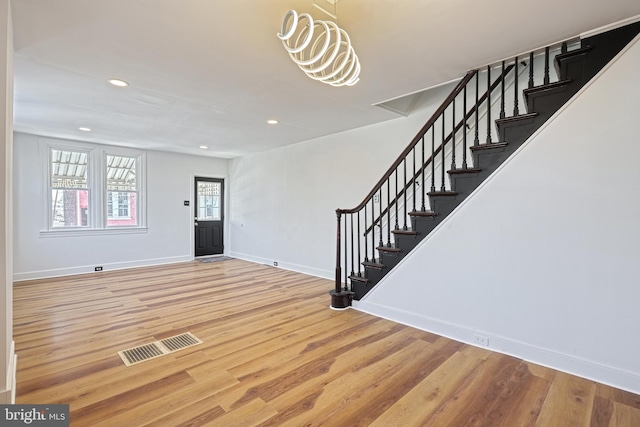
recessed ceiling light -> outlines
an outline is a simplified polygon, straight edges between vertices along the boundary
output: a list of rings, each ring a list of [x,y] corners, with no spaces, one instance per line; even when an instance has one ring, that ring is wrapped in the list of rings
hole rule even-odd
[[[199,148],[204,149],[208,149],[208,146],[204,145],[200,145]]]
[[[274,125],[279,123],[279,121],[274,119],[271,119],[266,121],[268,122],[266,123]]]
[[[123,80],[113,78],[115,79],[109,79],[108,82],[113,85],[119,87],[126,87],[130,84],[129,83]]]
[[[80,127],[78,128],[80,131],[87,132],[91,132],[91,129],[87,127]]]

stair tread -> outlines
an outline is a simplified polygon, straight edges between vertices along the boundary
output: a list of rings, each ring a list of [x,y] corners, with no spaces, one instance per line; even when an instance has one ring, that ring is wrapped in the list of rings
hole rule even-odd
[[[495,120],[496,124],[515,123],[526,120],[529,120],[534,118],[539,114],[534,112],[533,112],[531,113],[522,114],[514,116],[513,116],[497,119]]]
[[[472,146],[469,148],[473,151],[477,151],[488,150],[505,147],[509,144],[506,142],[493,142],[491,143],[486,143]]]
[[[566,79],[550,83],[532,87],[533,88],[527,88],[522,91],[527,96],[532,93],[542,92],[560,87],[565,86],[571,83],[571,79]]]
[[[367,261],[363,262],[362,263],[363,266],[377,269],[382,269],[386,266],[385,265],[379,262],[377,261],[379,260],[375,260],[371,261]]]
[[[365,278],[365,277],[354,274],[355,275],[349,275],[348,278],[352,281],[356,281],[364,283],[368,283],[369,281],[369,279]]]
[[[592,46],[584,46],[586,47],[582,47],[567,52],[556,55],[555,60],[556,61],[560,61],[566,58],[569,58],[575,56],[581,55],[587,53],[592,50]]]
[[[431,217],[439,215],[435,212],[431,211],[413,211],[408,213],[409,216],[424,217]]]
[[[417,233],[416,231],[410,230],[396,229],[391,232],[395,234],[406,235],[416,235]]]
[[[461,169],[453,169],[446,171],[451,175],[453,175],[460,174],[460,175],[469,173],[478,173],[482,171],[482,168],[463,168]]]
[[[379,251],[383,252],[387,252],[396,253],[401,252],[401,249],[399,248],[383,246],[380,246],[376,248]]]
[[[430,196],[441,196],[446,197],[455,196],[459,193],[455,191],[436,191],[434,192],[428,192],[427,195]]]

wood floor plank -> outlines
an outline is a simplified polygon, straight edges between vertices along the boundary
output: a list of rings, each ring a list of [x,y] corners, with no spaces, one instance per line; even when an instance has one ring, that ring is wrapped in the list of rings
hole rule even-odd
[[[488,421],[491,426],[502,427],[510,427],[514,426],[523,427],[534,427],[551,384],[551,381],[532,374],[528,363],[523,362],[518,368],[510,380],[505,386],[500,396],[489,413]]]
[[[410,345],[397,352],[401,354],[406,352],[413,353],[412,357],[389,370],[391,357],[378,360],[370,366],[374,367],[377,365],[375,376],[371,375],[367,384],[359,384],[357,393],[351,392],[349,398],[341,400],[339,405],[334,403],[330,409],[322,412],[320,419],[320,424],[328,424],[333,418],[342,420],[347,425],[356,425],[367,426],[403,396],[460,349],[462,344],[446,339],[441,339],[419,351],[411,350]],[[341,380],[343,388],[350,381],[349,377],[353,377],[352,381],[362,378],[360,374],[355,372],[344,376]],[[332,382],[326,388],[328,393],[332,396],[331,387],[337,392],[337,387],[340,387],[339,382]]]
[[[288,420],[282,420],[274,419],[275,422],[266,425],[281,425],[285,426],[304,425],[314,426],[327,425],[348,425],[353,426],[366,425],[364,419],[367,413],[361,409],[371,401],[367,398],[374,396],[382,390],[386,390],[394,373],[406,369],[418,368],[419,364],[414,357],[407,359],[408,354],[417,355],[434,345],[414,340],[412,343],[400,350],[380,360],[362,367],[358,372],[350,372],[330,382],[323,388],[323,392],[316,400],[312,411],[308,411]],[[351,419],[361,417],[363,421],[354,423]]]
[[[447,401],[463,382],[483,361],[484,353],[488,353],[488,351],[473,347],[466,347],[455,353],[430,374],[414,387],[370,424],[371,427],[406,426],[423,426],[426,419],[432,416],[435,410]]]
[[[594,399],[594,403],[590,423],[590,427],[610,427],[613,415],[614,405],[613,401],[610,400],[597,395],[596,395]]]
[[[144,383],[138,387],[129,389],[118,394],[114,394],[109,397],[99,400],[92,404],[80,408],[73,413],[74,424],[80,424],[91,425],[96,424],[102,420],[106,412],[110,412],[110,417],[132,410],[143,404],[157,399],[175,389],[182,388],[195,382],[190,376],[183,371],[179,371],[158,380]]]
[[[640,409],[630,406],[616,402],[614,405],[612,421],[610,425],[618,426],[619,425],[627,425],[640,426]]]
[[[249,402],[237,408],[233,411],[223,415],[202,425],[203,427],[208,426],[240,426],[245,425],[250,426],[257,425],[278,414],[277,412],[266,403],[260,399],[254,399]]]
[[[285,412],[291,401],[296,399],[300,396],[315,396],[318,390],[351,373],[356,375],[360,369],[383,360],[416,341],[423,345],[428,345],[423,341],[418,339],[406,330],[398,330],[398,331],[379,340],[356,347],[343,352],[339,350],[330,354],[317,354],[314,360],[315,364],[321,368],[325,368],[324,372],[317,370],[321,375],[302,377],[298,375],[289,378],[286,373],[280,378],[275,378],[265,385],[264,391],[261,395],[269,404],[279,411]],[[283,383],[286,387],[279,387]],[[359,361],[354,364],[354,360]]]
[[[87,424],[75,421],[73,409],[70,417],[72,426],[87,427],[139,426],[147,425],[152,426],[161,426],[165,418],[182,418],[187,407],[199,403],[199,406],[208,406],[217,413],[219,407],[221,415],[225,413],[215,400],[210,385],[206,382],[196,382],[185,387],[179,388],[156,399],[145,403],[129,411],[123,411],[114,415],[109,411],[104,412],[102,421],[92,424]]]
[[[231,369],[230,373],[237,377],[241,382],[238,386],[227,390],[216,396],[223,407],[231,409],[236,405],[246,400],[259,389],[290,375],[292,371],[313,376],[317,373],[326,373],[336,361],[336,357],[347,352],[352,349],[376,342],[401,330],[389,322],[376,321],[365,328],[368,335],[364,335],[362,331],[354,331],[353,341],[335,340],[326,343],[321,347],[313,347],[319,350],[305,352],[306,347],[294,346],[281,352],[277,352],[258,358],[254,358],[249,362]],[[321,352],[319,357],[317,352]]]
[[[517,359],[497,353],[493,353],[469,375],[466,379],[454,393],[451,399],[447,400],[434,414],[425,421],[425,425],[439,425],[454,426],[481,425],[488,417],[488,412],[502,391],[502,387],[514,373],[521,362]]]
[[[335,311],[328,309],[331,281],[241,260],[231,260],[208,263],[192,262],[21,282],[14,285],[14,337],[18,354],[17,403],[69,403],[72,427],[153,426],[370,426],[418,426],[565,427],[576,426],[639,427],[640,399],[638,395],[465,344],[353,310]],[[192,332],[204,343],[127,368],[116,352],[185,332]]]
[[[590,418],[593,410],[593,403],[595,396],[596,383],[591,381],[560,372],[556,374],[554,381],[551,386],[539,417],[535,427],[543,427],[555,424],[570,427],[578,427],[589,426],[590,422]]]

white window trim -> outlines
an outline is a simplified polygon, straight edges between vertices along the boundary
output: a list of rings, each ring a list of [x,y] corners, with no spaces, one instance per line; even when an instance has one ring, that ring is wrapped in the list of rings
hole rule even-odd
[[[115,230],[120,230],[146,228],[146,153],[142,151],[115,147],[104,147],[101,154],[100,180],[102,200],[102,205],[100,209],[102,229]],[[106,186],[106,159],[108,155],[117,156],[132,157],[136,159],[136,214],[138,221],[138,225],[107,226],[107,202],[108,192]]]
[[[146,195],[146,152],[138,150],[80,142],[43,139],[40,142],[40,169],[43,173],[42,183],[46,193],[42,211],[43,211],[40,237],[80,236],[119,234],[138,234],[147,232]],[[88,153],[88,172],[87,176],[90,198],[88,221],[88,227],[53,227],[52,216],[50,182],[51,170],[50,149],[70,150]],[[107,226],[107,214],[106,209],[107,195],[105,175],[106,171],[106,155],[116,155],[136,158],[136,181],[137,189],[136,212],[138,220],[138,225]]]

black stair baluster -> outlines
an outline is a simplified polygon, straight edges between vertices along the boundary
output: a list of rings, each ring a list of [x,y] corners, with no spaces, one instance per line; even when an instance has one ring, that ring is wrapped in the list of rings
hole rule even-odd
[[[514,106],[513,115],[518,117],[519,113],[519,104],[518,106],[519,101],[518,82],[519,78],[518,73],[518,58],[516,55],[515,59],[514,76]],[[503,76],[503,81],[504,79],[504,74]]]
[[[387,205],[386,209],[387,215],[387,247],[391,247],[391,220],[390,213],[391,215],[390,183],[390,178],[388,178],[387,181]]]
[[[395,192],[396,196],[395,209],[395,230],[399,230],[399,224],[398,207],[397,198],[399,193],[398,192],[398,168],[396,168],[395,171]]]
[[[379,221],[378,228],[379,226],[380,232],[380,237],[379,246],[382,247],[384,246],[383,237],[383,233],[382,216],[383,218],[382,209],[382,184],[379,189],[378,196],[379,209],[380,213],[378,221]]]
[[[421,183],[422,181],[421,200],[421,212],[425,212],[426,208],[425,203],[425,189],[424,187],[426,186],[425,181],[425,149],[424,134],[421,138],[422,157],[421,160],[422,176]]]
[[[442,158],[441,163],[441,191],[444,192],[445,190],[445,141],[445,114],[446,110],[444,110],[442,114],[442,131],[441,154]]]
[[[375,196],[372,196],[371,203],[371,215],[372,221],[371,234],[371,238],[372,258],[371,256],[372,261],[375,261],[376,257],[375,231],[375,199],[374,201]]]
[[[432,137],[431,146],[431,192],[435,192],[435,160],[434,156],[435,150],[435,122],[434,124],[431,128]]]
[[[416,182],[417,184],[416,177],[416,154],[415,145],[413,148],[413,176],[412,174],[413,179],[412,184],[413,182],[413,195],[412,200],[413,202],[412,205],[414,213],[416,210]],[[406,215],[405,217],[405,224],[406,222]]]
[[[353,213],[351,213],[350,216],[351,237],[351,276],[354,276],[355,273],[354,270],[354,222]]]
[[[479,104],[478,106],[479,100],[479,85],[480,73],[476,71],[475,88],[475,133],[474,146],[479,145]]]
[[[452,101],[452,124],[451,153],[451,169],[454,170],[456,169],[456,155],[455,157],[456,145],[455,141],[456,127],[455,117],[456,115],[455,104],[456,98],[454,97]]]
[[[549,70],[549,47],[545,47],[545,56],[544,75],[544,83],[545,85],[550,83]]]
[[[404,219],[403,230],[407,230],[407,190],[406,192],[407,186],[407,177],[406,160],[406,156],[403,161],[404,177],[404,181],[403,179],[404,184],[403,189],[404,187],[403,196],[403,202],[404,206],[403,207]]]
[[[463,131],[463,155],[462,168],[467,170],[467,116],[466,118],[467,112],[467,86],[465,85],[463,92],[463,123],[462,127]]]
[[[532,51],[529,56],[529,73],[528,88],[532,88],[534,85],[534,67],[533,69],[534,61],[534,54]]]
[[[344,264],[345,268],[344,269],[344,276],[345,290],[347,290],[348,278],[348,245],[347,247],[348,240],[347,235],[348,237],[347,221],[345,216],[344,227]]]
[[[501,89],[501,103],[500,118],[505,118],[506,115],[505,110],[505,61],[502,61],[501,68],[502,66],[501,72],[502,70]]]
[[[358,276],[362,278],[361,264],[360,259],[361,261],[361,248],[360,235],[361,231],[360,224],[360,211],[358,211],[357,214],[357,235],[356,233],[357,239],[357,258],[358,264],[357,262],[358,268]]]
[[[364,239],[364,256],[365,254],[364,260],[365,262],[369,262],[368,251],[368,239],[366,235],[366,231],[365,230],[365,234],[362,236]],[[365,203],[363,210],[364,216],[364,230],[368,229],[367,214],[367,208]],[[359,236],[360,238],[360,233]]]
[[[491,143],[491,70],[490,66],[487,66],[487,123],[487,135],[486,142],[487,144]]]
[[[567,53],[568,49],[567,43],[565,42],[564,41],[561,45],[561,54],[563,54]]]
[[[337,241],[336,250],[336,260],[335,281],[334,288],[336,293],[340,293],[342,289],[341,282],[341,261],[342,263],[341,254],[341,211],[336,209],[337,221],[337,234],[336,243]]]

